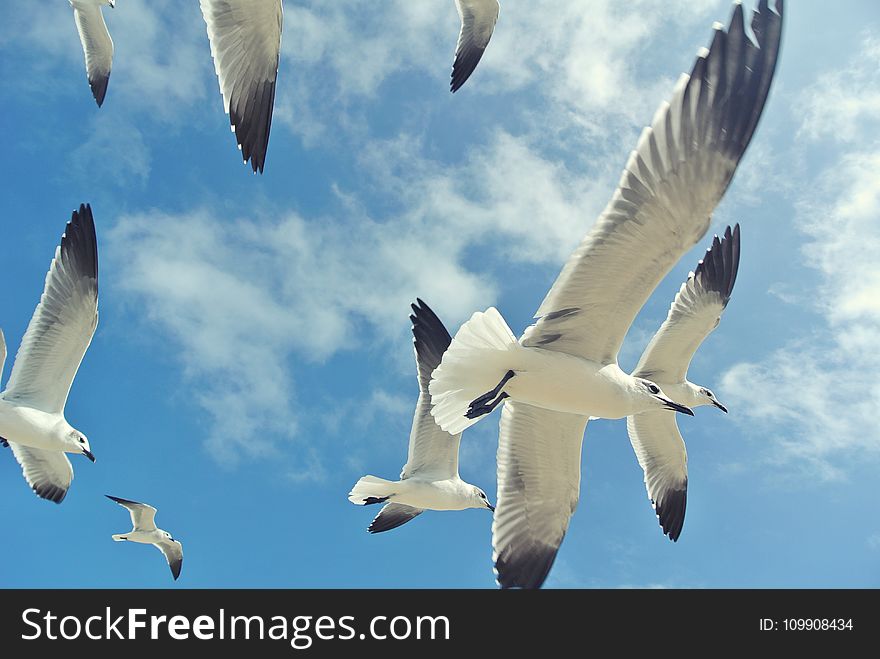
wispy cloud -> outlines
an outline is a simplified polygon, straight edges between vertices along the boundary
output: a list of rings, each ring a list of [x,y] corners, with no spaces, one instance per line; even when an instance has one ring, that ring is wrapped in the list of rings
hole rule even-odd
[[[880,342],[880,268],[874,255],[880,250],[880,237],[876,229],[880,211],[880,141],[861,142],[855,151],[850,145],[840,149],[830,166],[817,173],[796,204],[799,226],[807,240],[802,250],[805,264],[821,273],[821,282],[812,295],[799,297],[821,322],[811,333],[797,337],[762,361],[737,364],[724,375],[723,386],[744,414],[748,424],[760,423],[762,435],[771,440],[768,459],[807,468],[814,474],[827,479],[845,477],[847,462],[860,457],[880,458],[880,434],[876,430],[876,411],[880,405],[880,392],[875,383],[880,357],[876,347]],[[854,63],[841,74],[824,74],[802,96],[815,99],[802,123],[800,135],[816,140],[832,134],[846,144],[856,118],[864,124],[858,135],[875,134],[880,125],[880,106],[872,103],[880,88],[876,72],[880,53],[877,40],[867,39]]]

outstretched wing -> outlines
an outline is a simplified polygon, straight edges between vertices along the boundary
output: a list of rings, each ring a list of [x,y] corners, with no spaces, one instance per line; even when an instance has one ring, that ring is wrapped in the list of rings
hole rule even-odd
[[[429,475],[438,481],[458,476],[458,465],[461,434],[451,435],[440,428],[431,414],[431,401],[428,388],[432,373],[439,364],[443,355],[451,342],[451,337],[439,318],[420,298],[412,306],[413,313],[411,317],[420,391],[411,431],[407,461],[399,477],[404,480],[417,474]]]
[[[740,231],[738,223],[733,230],[728,226],[722,240],[715,237],[705,256],[682,285],[672,304],[667,317],[643,353],[633,375],[662,382],[683,382],[694,354],[705,339],[719,324],[721,316],[729,301],[737,275],[740,253]]]
[[[711,214],[727,188],[759,122],[776,65],[782,25],[782,0],[776,0],[776,14],[762,0],[751,21],[757,44],[745,32],[742,4],[736,3],[728,30],[717,25],[710,49],[700,54],[690,75],[681,76],[670,101],[660,106],[650,128],[645,128],[608,206],[568,261],[535,315],[540,319],[524,333],[523,344],[568,353],[602,363],[616,363],[618,351],[633,320],[653,291],[686,251],[693,247],[707,232]]]
[[[224,102],[224,108],[228,115],[244,160],[251,163],[254,172],[262,172],[264,167],[273,112],[282,33],[282,0],[199,0],[206,24],[212,55]]]
[[[102,105],[105,97],[111,70],[114,47],[100,7],[96,2],[80,2],[76,0],[70,0],[74,10],[74,16],[84,53],[87,75],[90,86],[98,106]]]
[[[149,532],[157,529],[154,519],[156,513],[156,509],[150,505],[109,495],[104,495],[108,498],[122,506],[129,511],[133,527],[133,530]]]
[[[451,92],[455,92],[466,82],[477,66],[492,36],[499,13],[500,6],[497,0],[456,0],[456,6],[461,19],[461,29],[456,49],[450,85]]]
[[[177,580],[181,572],[183,559],[183,554],[182,545],[179,541],[173,540],[166,540],[159,543],[155,543],[155,546],[162,552],[165,557],[175,581]]]
[[[384,532],[398,527],[410,521],[423,512],[425,510],[419,508],[397,503],[388,503],[383,507],[379,513],[373,520],[368,528],[368,532],[373,533]]]
[[[39,449],[8,441],[8,445],[22,469],[22,473],[28,484],[39,497],[60,504],[65,498],[73,479],[73,469],[64,452]]]
[[[493,540],[493,559],[499,585],[503,588],[537,588],[542,585],[554,561],[578,502],[579,492],[582,442],[588,418],[544,409],[508,399],[501,414],[499,445],[497,455],[498,493],[492,528]]]
[[[687,455],[684,442],[678,428],[676,416],[665,411],[653,411],[627,417],[627,430],[639,463],[643,470],[647,491],[664,533],[676,542],[681,533],[685,516],[687,497]]]
[[[73,380],[95,331],[98,320],[98,259],[95,227],[90,205],[81,205],[78,211],[74,211],[46,277],[44,291],[20,345],[6,390],[2,395],[5,400],[36,408],[48,413],[62,413]]]

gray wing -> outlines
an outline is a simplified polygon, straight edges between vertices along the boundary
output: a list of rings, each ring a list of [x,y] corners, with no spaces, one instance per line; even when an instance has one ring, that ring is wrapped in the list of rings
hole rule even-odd
[[[578,502],[579,492],[582,441],[588,418],[544,409],[508,399],[502,411],[497,459],[498,493],[492,528],[493,540],[493,559],[499,585],[503,588],[539,588],[549,573]]]
[[[453,435],[445,432],[439,427],[431,414],[430,396],[428,390],[431,375],[451,342],[451,336],[435,313],[419,298],[412,306],[413,313],[411,317],[420,391],[410,436],[407,462],[399,477],[404,480],[417,474],[426,475],[439,480],[451,478],[458,475],[458,463],[461,434]]]
[[[676,415],[660,410],[627,417],[627,430],[639,463],[643,470],[647,491],[664,533],[676,542],[681,533],[684,521],[687,498],[687,455],[685,445],[677,425]]]
[[[91,341],[98,322],[98,264],[97,243],[92,212],[89,205],[81,205],[78,211],[74,211],[46,277],[44,291],[21,342],[6,390],[2,395],[4,399],[33,407],[48,413],[63,413],[70,387],[85,353]]]
[[[245,163],[250,162],[254,172],[262,172],[264,167],[273,112],[282,33],[282,5],[280,0],[199,0],[206,24],[212,55],[224,102],[224,109],[228,115]]]
[[[93,2],[79,2],[75,0],[70,0],[74,10],[74,16],[84,53],[86,69],[89,83],[94,97],[99,108],[102,104],[105,97],[111,70],[114,47],[99,5]]]
[[[608,206],[569,259],[538,310],[538,321],[524,333],[523,343],[584,357],[602,363],[615,363],[622,342],[634,318],[655,288],[682,256],[704,236],[709,227],[711,214],[726,190],[749,143],[762,112],[775,69],[782,26],[782,0],[776,0],[776,14],[761,0],[751,22],[757,46],[745,32],[742,6],[737,2],[727,32],[717,25],[710,49],[699,54],[691,74],[681,77],[669,102],[661,105],[650,127],[644,130]]]
[[[715,237],[705,256],[682,285],[672,304],[667,317],[643,353],[633,375],[662,382],[683,382],[694,354],[705,339],[717,326],[731,296],[738,269],[740,252],[740,231],[738,223],[732,232],[728,226],[722,240]]]
[[[368,528],[368,532],[373,533],[384,532],[398,527],[408,522],[423,512],[425,510],[398,503],[388,503],[383,507],[379,513],[373,520]]]
[[[154,507],[147,504],[108,495],[104,495],[109,499],[126,508],[129,512],[134,531],[143,531],[148,532],[157,530],[154,519],[157,511]]]
[[[461,29],[456,49],[450,85],[451,92],[456,92],[467,80],[473,72],[482,57],[494,31],[500,9],[499,3],[495,0],[456,0],[456,5],[461,21]]]
[[[175,581],[178,579],[182,568],[183,556],[182,544],[178,541],[174,540],[166,540],[159,543],[154,543],[157,548],[162,552],[170,568],[172,574]]]
[[[33,448],[9,441],[8,445],[22,469],[23,475],[28,484],[39,497],[60,504],[64,499],[73,479],[73,469],[66,455],[60,451],[53,451]]]

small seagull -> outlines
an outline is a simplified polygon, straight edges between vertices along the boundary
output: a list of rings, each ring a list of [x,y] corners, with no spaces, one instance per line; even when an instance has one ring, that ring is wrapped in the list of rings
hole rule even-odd
[[[710,333],[718,326],[722,314],[730,299],[738,270],[740,251],[740,229],[738,223],[733,230],[728,226],[722,239],[715,237],[705,256],[682,285],[672,304],[667,317],[643,353],[633,375],[652,379],[676,402],[693,407],[712,405],[724,412],[728,411],[711,390],[687,381],[687,370],[695,352]],[[677,541],[683,528],[687,498],[687,452],[674,415],[651,411],[627,417],[628,434],[644,475],[647,491],[664,533],[673,541]]]
[[[498,0],[454,0],[461,20],[461,29],[456,49],[450,85],[451,92],[455,93],[469,78],[480,61],[493,34],[500,10],[500,6]]]
[[[273,112],[280,53],[282,28],[282,0],[200,0],[201,9],[206,22],[211,51],[222,94],[225,112],[230,116],[230,122],[245,163],[249,161],[254,172],[263,173]]]
[[[461,510],[469,508],[483,508],[495,511],[484,491],[460,479],[458,469],[460,434],[452,435],[441,430],[431,416],[428,386],[432,373],[452,340],[449,333],[434,312],[421,300],[417,298],[417,304],[413,304],[411,318],[420,391],[410,436],[408,459],[401,472],[399,481],[394,482],[372,476],[365,476],[358,481],[349,494],[349,500],[356,505],[386,503],[367,529],[371,533],[387,531],[406,523],[426,510]]]
[[[65,403],[73,380],[96,329],[98,318],[98,255],[94,221],[90,205],[82,205],[72,215],[46,277],[44,291],[23,338],[6,388],[0,395],[0,443],[10,448],[21,466],[25,479],[38,496],[56,503],[63,502],[73,478],[73,468],[64,453],[82,454],[94,463],[95,459],[85,435],[68,424],[64,414]],[[2,372],[6,354],[5,339],[0,332],[0,377]]]
[[[133,526],[132,532],[112,535],[113,540],[118,542],[129,541],[144,544],[151,544],[157,547],[164,555],[171,570],[174,580],[178,579],[182,568],[183,556],[182,544],[165,531],[156,527],[154,520],[157,510],[150,505],[108,495],[104,496],[124,507],[129,511]]]
[[[114,47],[101,10],[101,5],[108,5],[114,9],[116,0],[68,0],[74,11],[74,15],[85,57],[85,64],[89,83],[97,105],[101,107],[105,97],[111,70]]]
[[[581,441],[589,418],[620,418],[663,408],[694,415],[690,408],[673,400],[652,380],[627,374],[618,366],[618,353],[631,324],[661,280],[708,231],[713,211],[729,186],[759,122],[776,68],[783,21],[783,0],[770,9],[767,0],[760,0],[751,20],[751,35],[746,29],[742,4],[736,1],[728,28],[716,22],[711,47],[700,49],[690,75],[681,75],[668,102],[661,103],[649,127],[644,129],[608,205],[569,258],[535,315],[537,319],[518,341],[496,309],[476,313],[459,330],[431,379],[432,414],[443,430],[456,434],[503,404],[499,437],[497,510],[493,518],[493,558],[500,586],[538,588],[548,575],[579,499]]]

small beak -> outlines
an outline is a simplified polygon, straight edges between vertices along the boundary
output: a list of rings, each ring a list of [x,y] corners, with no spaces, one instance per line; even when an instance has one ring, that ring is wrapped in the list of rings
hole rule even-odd
[[[96,459],[92,452],[88,450],[83,449],[82,452],[92,463],[96,462]]]
[[[487,502],[487,507],[490,511],[494,512],[495,510],[495,506],[492,505]]]
[[[728,410],[724,405],[717,401],[713,401],[713,405],[717,407],[719,409],[726,414],[728,413]]]
[[[692,416],[694,416],[694,412],[689,408],[683,405],[678,404],[668,399],[663,401],[667,409],[668,409],[685,414]]]

